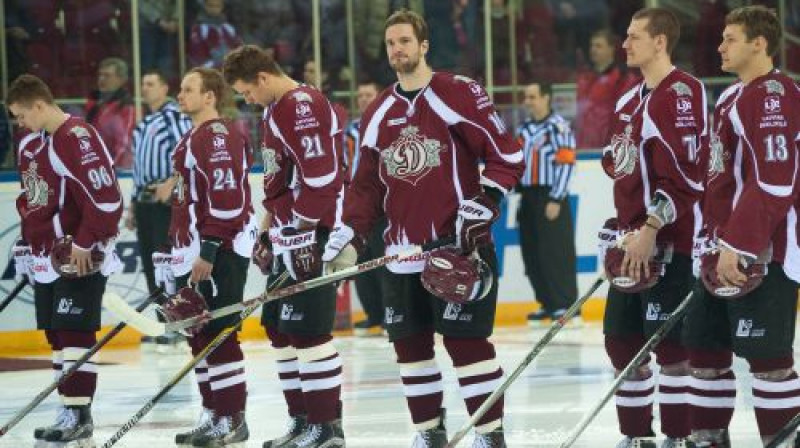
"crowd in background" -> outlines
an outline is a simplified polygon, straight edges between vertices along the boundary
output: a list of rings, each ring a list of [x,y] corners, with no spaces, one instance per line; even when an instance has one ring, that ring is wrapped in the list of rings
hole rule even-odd
[[[132,131],[135,112],[131,96],[132,26],[130,0],[5,0],[4,10],[9,82],[21,73],[30,72],[47,81],[57,98],[86,99],[69,110],[92,120],[93,115],[116,132]],[[493,50],[492,72],[495,87],[512,85],[512,57],[517,66],[516,81],[520,86],[534,79],[551,83],[577,83],[576,111],[562,111],[569,118],[577,119],[578,149],[595,148],[598,143],[581,138],[580,116],[585,107],[596,108],[593,85],[606,70],[621,70],[617,79],[623,87],[634,74],[625,73],[620,45],[632,13],[645,5],[643,0],[516,0],[513,36],[510,28],[508,0],[490,0]],[[185,0],[183,14],[186,26],[180,30],[178,0],[139,0],[140,59],[142,72],[155,67],[165,74],[175,89],[179,78],[179,32],[185,39],[185,67],[219,67],[224,54],[243,43],[253,43],[268,49],[292,77],[309,82],[316,78],[305,73],[313,62],[312,0]],[[427,57],[435,69],[452,71],[485,81],[484,0],[353,0],[353,29],[355,33],[355,64],[348,57],[346,0],[320,0],[322,91],[350,91],[352,81],[370,80],[386,86],[392,78],[382,40],[383,22],[391,11],[404,7],[423,13],[431,27],[431,52]],[[684,34],[674,60],[699,77],[721,76],[716,49],[726,12],[745,3],[758,3],[777,8],[778,0],[689,0],[673,2],[682,21]],[[9,121],[0,109],[0,163],[7,168],[11,165]],[[800,3],[786,2],[784,23],[790,33],[800,33]],[[125,153],[130,138],[116,137],[112,143],[119,167],[129,167],[130,159]],[[787,46],[787,68],[800,73],[800,45]],[[516,108],[511,95],[501,91],[494,97],[501,111]],[[242,126],[256,130],[257,114],[244,114]],[[505,115],[512,127],[522,118],[513,112]],[[597,49],[596,36],[600,36],[611,46]],[[598,111],[608,108],[600,103]]]

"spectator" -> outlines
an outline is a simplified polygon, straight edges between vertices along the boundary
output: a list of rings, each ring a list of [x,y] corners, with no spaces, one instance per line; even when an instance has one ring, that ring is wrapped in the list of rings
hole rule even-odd
[[[590,39],[590,32],[606,25],[608,14],[607,6],[603,2],[596,0],[552,0],[551,4],[555,15],[555,29],[559,39],[559,49],[563,65],[572,68],[581,65],[578,63],[583,61],[587,52],[586,45]]]
[[[577,114],[576,119],[577,149],[599,149],[606,145],[608,141],[607,136],[617,99],[637,82],[638,76],[623,65],[616,62],[615,58],[619,44],[619,38],[608,29],[602,29],[593,34],[590,41],[590,59],[592,67],[579,73],[576,86],[577,94]]]
[[[323,59],[322,63],[327,69],[332,78],[336,78],[342,68],[347,65],[347,27],[344,0],[322,0],[320,4],[321,42]],[[312,0],[296,0],[291,2],[294,9],[294,15],[301,30],[312,30]],[[307,55],[312,53],[313,48],[312,33],[306,32],[298,50],[300,55]]]
[[[225,55],[231,50],[242,45],[242,41],[233,25],[227,21],[224,11],[225,5],[224,0],[205,0],[203,4],[204,8],[197,18],[195,23],[192,27],[188,51],[190,64],[195,67],[220,68]]]
[[[539,310],[528,315],[529,325],[538,326],[545,318],[560,319],[577,297],[576,270],[576,255],[573,222],[567,199],[575,161],[575,142],[569,123],[561,116],[553,112],[551,106],[552,88],[549,83],[535,82],[528,85],[525,90],[524,103],[531,117],[517,129],[517,135],[522,146],[526,168],[519,185],[522,194],[518,214],[521,247],[526,274],[529,278],[535,293],[536,300],[543,304]]]
[[[178,18],[178,0],[140,0],[139,4],[140,22],[139,20],[140,36],[141,62],[143,70],[157,69],[169,79],[177,74],[175,63],[177,44]]]
[[[718,47],[720,43],[720,37],[725,27],[725,18],[729,11],[726,0],[704,0],[700,6],[700,17],[697,24],[692,56],[693,70],[693,75],[699,77],[722,76],[726,75],[721,68]]]
[[[244,43],[258,45],[272,54],[275,59],[289,72],[298,63],[296,50],[300,33],[300,28],[295,18],[291,3],[284,0],[228,0],[227,9],[230,20],[235,26]]]
[[[86,120],[96,128],[114,159],[115,168],[130,169],[132,164],[132,153],[130,149],[130,144],[135,121],[135,109],[131,95],[125,87],[128,80],[128,64],[120,58],[112,57],[101,61],[98,70],[97,90],[90,94],[86,106]]]
[[[342,127],[348,120],[348,110],[346,106],[339,102],[334,102],[331,94],[334,87],[338,82],[331,78],[330,74],[324,66],[320,68],[320,83],[316,83],[316,64],[314,60],[307,60],[304,66],[303,75],[304,83],[314,87],[321,91],[327,96],[334,108],[337,118]]]
[[[28,71],[29,61],[26,52],[26,48],[32,37],[34,30],[34,24],[16,0],[12,0],[6,4],[5,17],[6,51],[9,73],[9,80],[14,80],[20,75]]]

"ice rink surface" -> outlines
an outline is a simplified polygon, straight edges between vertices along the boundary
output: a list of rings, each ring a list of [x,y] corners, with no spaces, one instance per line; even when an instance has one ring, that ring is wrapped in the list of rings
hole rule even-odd
[[[613,371],[605,356],[600,324],[590,324],[580,328],[569,328],[562,331],[506,393],[505,425],[508,447],[558,447],[572,428],[598,401],[613,379]],[[384,337],[359,338],[348,336],[334,340],[344,359],[343,388],[344,426],[347,447],[410,447],[413,432],[391,346]],[[188,353],[167,355],[133,349],[101,351],[99,371],[98,391],[93,407],[96,445],[100,446],[140,409],[190,359]],[[278,385],[273,356],[267,341],[244,342],[248,391],[247,419],[251,436],[247,447],[260,447],[264,440],[283,434],[287,419],[283,397]],[[190,373],[137,425],[114,446],[136,448],[172,447],[174,434],[193,425],[200,409],[199,396]],[[52,380],[51,370],[0,372],[0,423],[4,424]],[[750,380],[745,362],[736,359],[735,368],[738,379],[737,407],[731,427],[733,447],[747,448],[760,447],[751,401]],[[493,337],[501,365],[509,375],[547,329],[518,328],[498,329]],[[34,447],[32,434],[35,427],[52,424],[58,400],[52,395],[0,440],[0,448]],[[452,435],[467,418],[452,365],[441,344],[437,341],[437,359],[444,375],[448,430]],[[574,447],[613,448],[620,438],[612,399],[576,443]],[[470,434],[459,446],[470,447],[473,439]]]

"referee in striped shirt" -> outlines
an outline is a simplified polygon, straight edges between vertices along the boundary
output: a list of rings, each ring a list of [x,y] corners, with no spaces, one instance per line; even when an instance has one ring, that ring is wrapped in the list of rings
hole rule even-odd
[[[526,274],[531,282],[536,298],[543,307],[527,316],[532,327],[541,324],[544,319],[559,319],[574,301],[577,295],[576,274],[576,255],[572,217],[567,200],[569,184],[575,165],[575,140],[569,124],[564,118],[552,111],[551,104],[552,90],[551,85],[543,82],[535,82],[525,88],[524,103],[530,118],[518,127],[517,135],[523,150],[526,168],[520,183],[521,199],[517,216],[520,232],[520,242]]]
[[[142,263],[150,294],[156,289],[151,255],[159,247],[168,243],[168,231],[171,214],[170,201],[174,182],[169,180],[172,173],[172,154],[181,137],[192,128],[191,120],[180,112],[176,103],[168,97],[168,84],[164,75],[156,70],[146,71],[142,78],[142,97],[150,112],[134,129],[132,142],[134,159],[133,170],[134,189],[132,199],[125,222],[127,229],[136,229]]]

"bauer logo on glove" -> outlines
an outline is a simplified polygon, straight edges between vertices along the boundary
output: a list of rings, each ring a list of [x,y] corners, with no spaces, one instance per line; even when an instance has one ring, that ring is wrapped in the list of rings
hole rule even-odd
[[[66,236],[56,240],[51,251],[51,260],[53,267],[62,277],[71,278],[78,278],[78,273],[76,266],[72,264],[71,258],[73,246],[71,236]],[[91,260],[87,276],[100,271],[102,265],[105,257],[103,252],[96,248],[91,248]]]
[[[421,282],[425,289],[432,294],[448,302],[457,303],[463,303],[483,299],[491,290],[493,283],[493,275],[488,265],[475,254],[463,255],[457,248],[443,248],[431,252],[427,260],[421,276]]]
[[[186,336],[194,336],[200,333],[208,322],[210,318],[208,306],[202,294],[192,287],[186,286],[177,291],[178,293],[170,297],[159,310],[168,322],[174,322],[197,317],[202,317],[201,321],[197,324],[182,331]]]

